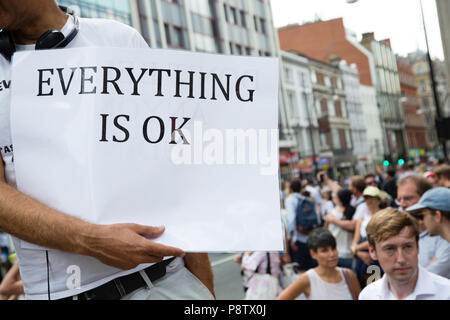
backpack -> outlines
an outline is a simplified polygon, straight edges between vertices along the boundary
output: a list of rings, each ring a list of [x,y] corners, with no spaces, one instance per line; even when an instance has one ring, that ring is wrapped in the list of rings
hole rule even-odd
[[[296,218],[296,225],[301,227],[306,230],[310,230],[318,226],[318,220],[314,204],[310,199],[304,198],[299,197],[299,201],[298,202],[295,210]]]

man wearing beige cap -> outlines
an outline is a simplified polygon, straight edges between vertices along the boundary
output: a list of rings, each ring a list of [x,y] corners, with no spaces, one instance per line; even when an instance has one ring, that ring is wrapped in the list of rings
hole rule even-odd
[[[370,275],[367,273],[367,269],[373,262],[369,254],[368,249],[367,234],[366,229],[368,224],[374,215],[380,210],[381,196],[381,191],[376,187],[370,186],[365,188],[362,195],[368,208],[368,212],[358,220],[356,227],[351,250],[352,254],[355,258],[355,271],[362,288],[367,284],[367,280]]]

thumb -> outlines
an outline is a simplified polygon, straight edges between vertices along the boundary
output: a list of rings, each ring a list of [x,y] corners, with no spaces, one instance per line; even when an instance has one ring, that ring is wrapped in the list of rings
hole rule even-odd
[[[135,224],[134,229],[138,234],[147,238],[156,238],[160,236],[165,230],[165,226],[147,226]]]

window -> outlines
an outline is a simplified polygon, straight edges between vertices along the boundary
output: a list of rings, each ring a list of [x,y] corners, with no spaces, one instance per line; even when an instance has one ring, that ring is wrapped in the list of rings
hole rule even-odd
[[[264,34],[266,34],[266,31],[265,20],[261,18],[260,20],[261,32]]]
[[[343,102],[341,104],[342,117],[344,118],[348,118],[348,116],[346,104],[347,103]]]
[[[333,88],[337,88],[338,87],[337,82],[337,81],[336,77],[331,77],[331,81],[332,85]]]
[[[326,84],[324,82],[324,75],[322,73],[318,72],[316,72],[317,82],[318,84],[322,85]]]
[[[336,116],[340,118],[344,117],[343,116],[342,110],[341,108],[341,104],[340,100],[337,100],[334,102],[335,106]]]
[[[331,131],[333,145],[333,149],[340,149],[341,147],[341,141],[338,129],[334,128],[332,128]]]
[[[324,77],[324,82],[327,87],[331,87],[331,84],[330,77],[326,75]]]
[[[345,130],[345,139],[347,148],[350,149],[352,148],[352,142],[350,137],[350,133],[349,130]]]
[[[246,15],[245,11],[240,11],[241,21],[241,23],[242,27],[246,28],[247,24],[246,23]]]
[[[331,116],[336,116],[335,108],[334,105],[333,100],[329,99],[327,100],[328,110],[328,114]]]
[[[224,10],[225,18],[226,22],[229,22],[228,12],[228,8],[226,4],[224,4]]]
[[[298,118],[298,110],[296,102],[295,92],[291,91],[288,91],[288,98],[289,102],[290,112],[291,117],[296,118]]]
[[[286,67],[284,68],[285,78],[287,82],[293,82],[293,77],[292,70]]]
[[[321,112],[322,116],[324,114],[328,114],[328,110],[327,101],[325,98],[322,98],[320,101],[321,108]]]
[[[256,32],[260,31],[258,29],[258,19],[256,15],[252,18],[254,18],[254,24],[255,30]]]
[[[238,24],[238,20],[237,13],[236,9],[232,7],[230,7],[232,18],[233,21],[231,21],[235,24]]]
[[[320,136],[321,147],[326,150],[327,149],[329,149],[329,146],[327,142],[328,138],[327,140],[327,134],[321,133]]]
[[[312,83],[317,83],[317,78],[315,70],[311,70],[311,79]]]
[[[305,83],[304,74],[303,72],[298,72],[298,76],[300,87],[305,87]]]
[[[236,50],[238,55],[242,55],[242,46],[237,44],[236,45]]]

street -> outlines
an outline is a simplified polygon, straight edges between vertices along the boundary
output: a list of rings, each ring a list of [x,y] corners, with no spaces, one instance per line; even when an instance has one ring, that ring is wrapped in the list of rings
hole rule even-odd
[[[240,300],[244,298],[244,293],[242,283],[242,278],[240,272],[240,266],[232,260],[237,253],[211,253],[209,255],[214,274],[214,282],[215,292],[217,300]]]

